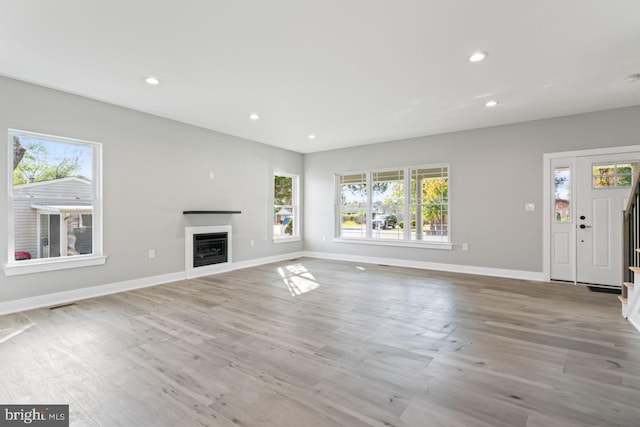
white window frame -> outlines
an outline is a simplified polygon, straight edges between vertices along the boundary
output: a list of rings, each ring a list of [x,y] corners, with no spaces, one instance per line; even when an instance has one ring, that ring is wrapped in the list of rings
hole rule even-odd
[[[292,206],[294,213],[294,218],[291,236],[281,236],[277,237],[273,235],[273,216],[269,222],[271,227],[271,233],[274,243],[283,243],[301,241],[300,232],[301,215],[300,202],[300,175],[275,170],[272,175],[271,184],[272,206],[275,207],[275,189],[274,185],[276,176],[292,178]]]
[[[7,208],[8,230],[7,243],[8,251],[6,263],[3,268],[5,275],[10,276],[37,273],[105,264],[107,257],[103,255],[103,215],[102,202],[103,198],[102,177],[102,144],[96,142],[13,129],[8,129],[8,138],[7,183],[8,187]],[[92,202],[93,210],[92,214],[93,230],[92,254],[63,257],[34,259],[15,261],[15,237],[13,167],[13,136],[22,136],[75,145],[91,146],[95,153],[92,160],[93,177],[92,181],[94,198]]]
[[[451,219],[451,168],[449,163],[432,164],[390,168],[341,172],[334,175],[334,189],[335,195],[334,216],[335,224],[333,241],[339,243],[364,244],[369,245],[392,246],[449,250],[453,249]],[[372,237],[372,230],[369,225],[372,217],[372,195],[373,173],[404,170],[404,190],[405,188],[403,215],[405,221],[410,218],[411,202],[411,171],[417,169],[428,169],[430,168],[447,168],[447,178],[449,189],[447,204],[448,221],[447,225],[448,235],[448,242],[438,242],[418,241],[410,239],[411,232],[409,227],[404,227],[404,235],[402,240],[381,239]],[[366,231],[366,237],[354,238],[341,236],[341,198],[340,177],[344,175],[351,175],[364,174],[366,178],[367,197],[366,206],[366,216],[367,220]]]

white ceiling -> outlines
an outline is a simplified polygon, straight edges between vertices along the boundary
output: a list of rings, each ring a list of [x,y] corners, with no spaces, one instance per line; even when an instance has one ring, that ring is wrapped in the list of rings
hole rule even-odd
[[[640,72],[640,0],[371,0],[120,0],[98,1],[76,0],[0,0],[0,74],[12,77],[303,153],[640,104],[640,83],[624,83],[624,76]],[[476,50],[488,51],[490,56],[483,63],[471,64],[467,57]],[[162,83],[154,88],[143,82],[148,75],[158,76]],[[501,105],[490,109],[483,106],[488,99],[497,99]],[[248,120],[249,113],[259,113],[259,121]]]

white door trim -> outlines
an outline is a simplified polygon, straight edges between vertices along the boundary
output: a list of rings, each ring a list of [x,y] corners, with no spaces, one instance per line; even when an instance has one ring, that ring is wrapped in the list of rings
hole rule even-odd
[[[543,156],[543,280],[546,282],[550,281],[551,269],[551,187],[551,165],[553,159],[567,157],[572,157],[575,164],[575,157],[615,154],[640,151],[640,145],[630,145],[616,147],[591,149],[572,151],[545,153]],[[572,208],[572,215],[574,215],[573,210]]]

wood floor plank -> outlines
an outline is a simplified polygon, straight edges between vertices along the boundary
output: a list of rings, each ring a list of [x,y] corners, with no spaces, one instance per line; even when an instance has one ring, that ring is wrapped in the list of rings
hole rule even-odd
[[[81,301],[62,307],[0,316],[0,401],[7,403],[70,403],[71,425],[108,426],[396,426],[509,426],[520,427],[640,426],[640,333],[621,317],[616,295],[589,292],[586,288],[556,283],[542,283],[366,264],[303,258]]]

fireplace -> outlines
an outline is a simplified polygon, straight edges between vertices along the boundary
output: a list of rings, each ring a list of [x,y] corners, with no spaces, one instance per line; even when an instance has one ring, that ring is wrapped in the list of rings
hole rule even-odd
[[[227,249],[228,233],[223,233],[193,234],[193,264],[194,268],[215,264],[227,262]]]
[[[230,224],[225,226],[207,226],[185,227],[185,269],[188,279],[231,270],[232,256],[232,232]]]

